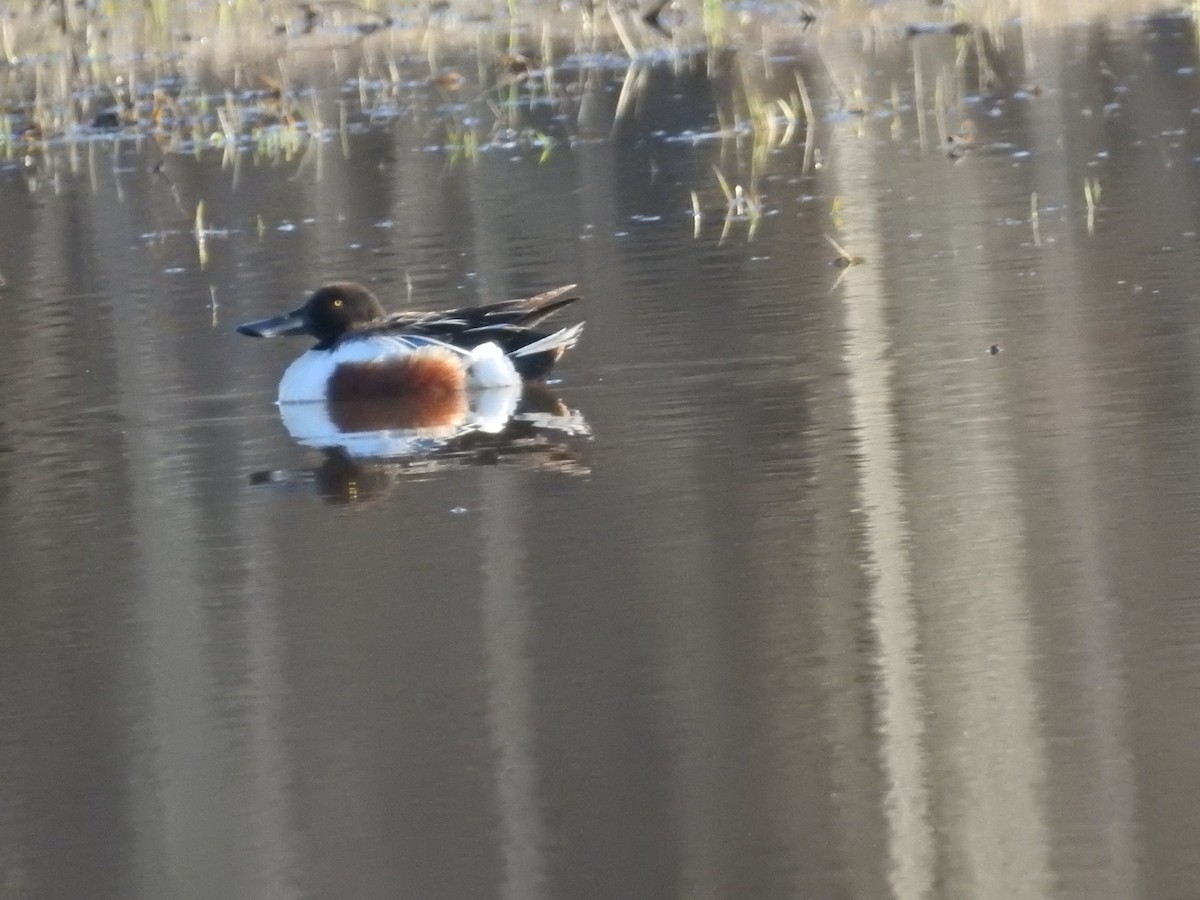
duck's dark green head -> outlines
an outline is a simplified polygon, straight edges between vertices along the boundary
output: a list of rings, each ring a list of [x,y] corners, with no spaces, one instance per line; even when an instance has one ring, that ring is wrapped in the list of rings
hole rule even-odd
[[[239,325],[236,330],[241,334],[257,337],[271,337],[306,334],[317,339],[319,349],[328,349],[349,332],[382,317],[385,312],[379,300],[366,288],[355,283],[345,282],[327,285],[314,292],[301,307],[288,313]]]

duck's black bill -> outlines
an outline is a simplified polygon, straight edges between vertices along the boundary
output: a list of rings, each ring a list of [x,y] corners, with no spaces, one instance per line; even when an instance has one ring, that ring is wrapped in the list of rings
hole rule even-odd
[[[244,335],[263,338],[283,336],[298,335],[307,333],[307,326],[302,310],[296,310],[285,314],[245,323],[237,326],[236,331]]]

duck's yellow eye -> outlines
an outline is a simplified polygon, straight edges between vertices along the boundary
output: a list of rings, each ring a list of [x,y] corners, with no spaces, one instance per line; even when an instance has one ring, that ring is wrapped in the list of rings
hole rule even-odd
[[[343,307],[343,300],[339,298],[332,300],[332,305],[335,307]]]

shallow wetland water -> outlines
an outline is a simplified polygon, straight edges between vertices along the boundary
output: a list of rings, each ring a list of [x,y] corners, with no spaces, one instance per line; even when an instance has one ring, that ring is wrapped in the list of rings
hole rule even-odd
[[[390,35],[297,57],[291,72],[300,133],[266,90],[253,103],[229,100],[200,63],[163,82],[179,95],[176,124],[13,139],[0,163],[0,611],[0,898],[434,897],[591,898],[1197,898],[1200,890],[1200,253],[1200,65],[1193,22],[1176,14],[960,35],[806,28],[798,19],[769,41],[747,6],[727,54],[647,49],[632,70],[619,42],[601,54],[557,44],[552,83],[539,69],[480,97],[404,57],[386,79]],[[367,283],[395,308],[465,305],[579,282],[584,338],[502,433],[409,443],[384,459],[295,441],[273,402],[279,374],[304,343],[248,340],[233,325],[294,306],[319,284],[348,277]],[[478,82],[470,53],[442,66]]]

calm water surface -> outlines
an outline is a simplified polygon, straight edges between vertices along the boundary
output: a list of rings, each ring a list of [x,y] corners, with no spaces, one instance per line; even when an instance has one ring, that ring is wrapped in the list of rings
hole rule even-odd
[[[1197,898],[1200,890],[1200,426],[1200,82],[1191,24],[1165,19],[1066,31],[991,48],[992,75],[957,67],[953,38],[884,42],[867,56],[854,40],[776,48],[759,90],[785,97],[799,68],[821,112],[807,169],[802,139],[772,152],[759,172],[764,218],[729,222],[713,167],[750,190],[752,141],[714,138],[723,83],[651,63],[642,103],[609,135],[622,72],[599,71],[587,115],[547,116],[557,147],[489,147],[473,165],[431,148],[428,127],[405,117],[355,127],[300,160],[221,167],[220,152],[160,157],[149,141],[86,141],[28,172],[16,159],[0,166],[0,468],[0,896],[18,898],[416,897],[605,898]],[[272,401],[278,376],[300,346],[238,337],[235,323],[296,305],[308,290],[338,277],[363,280],[400,308],[474,303],[579,282],[588,329],[539,403],[578,427],[523,427],[411,459],[350,459],[293,441]],[[979,144],[952,161],[940,136],[972,120]],[[842,112],[836,88],[862,87],[867,115]],[[199,199],[211,233],[203,268],[192,229]],[[828,235],[865,264],[837,269]],[[1084,179],[1102,188],[1090,230]],[[691,191],[704,212],[695,238]]]

